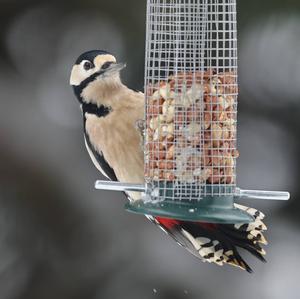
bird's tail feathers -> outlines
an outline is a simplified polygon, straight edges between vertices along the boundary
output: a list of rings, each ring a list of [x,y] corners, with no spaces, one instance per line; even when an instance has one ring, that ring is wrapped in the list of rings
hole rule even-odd
[[[237,224],[233,225],[225,224],[216,224],[175,220],[160,218],[151,219],[157,223],[163,230],[177,241],[177,243],[185,248],[195,256],[207,262],[216,264],[220,266],[227,264],[238,267],[251,273],[252,270],[239,253],[238,248],[243,248],[265,263],[264,255],[267,253],[260,245],[267,245],[267,241],[262,233],[268,229],[262,221],[264,218],[264,214],[252,208],[245,207],[237,204],[236,207],[248,213],[254,217],[255,221],[248,224]]]

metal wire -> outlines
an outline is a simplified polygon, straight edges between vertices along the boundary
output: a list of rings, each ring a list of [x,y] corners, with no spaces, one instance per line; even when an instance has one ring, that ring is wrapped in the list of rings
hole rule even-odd
[[[158,199],[167,198],[175,200],[199,200],[202,196],[213,195],[234,195],[236,184],[236,159],[238,155],[236,148],[236,122],[238,89],[237,78],[237,47],[236,0],[148,0],[147,5],[145,84],[146,103],[145,172],[146,181],[150,194]]]

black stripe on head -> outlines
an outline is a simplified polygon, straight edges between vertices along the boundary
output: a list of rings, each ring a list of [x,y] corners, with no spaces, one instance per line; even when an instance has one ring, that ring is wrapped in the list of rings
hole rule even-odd
[[[88,51],[80,55],[76,61],[75,64],[79,64],[84,60],[88,60],[92,62],[94,61],[95,57],[97,57],[99,55],[112,55],[112,54],[104,50],[90,50],[92,51]]]

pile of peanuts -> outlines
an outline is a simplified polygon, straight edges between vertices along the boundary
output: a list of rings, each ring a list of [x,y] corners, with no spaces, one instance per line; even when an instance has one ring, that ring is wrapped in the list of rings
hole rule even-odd
[[[147,108],[146,112],[147,118],[145,152],[146,161],[145,174],[146,180],[163,181],[178,181],[191,183],[196,182],[205,182],[209,184],[233,184],[235,180],[235,159],[240,155],[235,148],[236,132],[236,101],[238,90],[236,82],[236,74],[232,72],[216,73],[212,69],[204,72],[190,73],[180,73],[175,76],[171,76],[167,82],[161,82],[154,86],[148,86],[147,95]]]

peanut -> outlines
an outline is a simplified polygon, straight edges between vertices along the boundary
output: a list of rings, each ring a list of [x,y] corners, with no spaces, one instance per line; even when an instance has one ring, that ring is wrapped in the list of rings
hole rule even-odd
[[[166,155],[166,159],[169,160],[170,160],[174,159],[174,155],[175,147],[173,144],[168,150]]]
[[[198,177],[199,181],[203,182],[204,181],[205,181],[211,176],[212,172],[213,171],[209,168],[203,169],[200,168],[196,169],[193,173],[194,176]]]
[[[234,158],[238,158],[239,156],[239,151],[235,149],[233,150],[232,151],[232,157]]]
[[[164,100],[162,98],[158,98],[160,99],[150,100],[148,105],[147,106],[147,113],[148,115],[157,116],[162,113],[162,105],[164,104]]]
[[[165,117],[162,115],[158,115],[160,116],[154,117],[150,120],[150,124],[149,125],[150,129],[154,130],[154,131],[158,129],[162,123],[163,124],[165,121]]]
[[[158,168],[161,169],[166,169],[171,170],[169,169],[174,169],[175,165],[175,163],[170,161],[159,161],[158,164]]]
[[[148,98],[147,115],[146,146],[145,159],[148,178],[160,180],[177,180],[188,182],[206,182],[212,184],[232,184],[235,180],[235,159],[239,156],[239,152],[235,149],[236,127],[236,94],[238,90],[236,82],[236,72],[216,73],[212,68],[204,72],[199,71],[194,73],[182,72],[169,77],[168,82],[162,82],[147,87],[146,91]]]
[[[165,172],[163,176],[164,179],[168,181],[174,181],[176,177],[175,176],[172,172]]]
[[[223,173],[218,169],[214,168],[212,174],[209,176],[208,181],[209,183],[214,184],[218,184],[222,183],[223,175],[222,175]]]
[[[160,87],[159,92],[160,96],[164,99],[166,100],[171,99],[172,99],[176,96],[175,95],[174,91],[171,90],[171,88],[170,84],[166,83],[167,84],[164,84]]]
[[[162,113],[165,117],[167,123],[168,123],[172,122],[175,114],[175,111],[174,100],[166,100],[163,104],[162,109]]]

